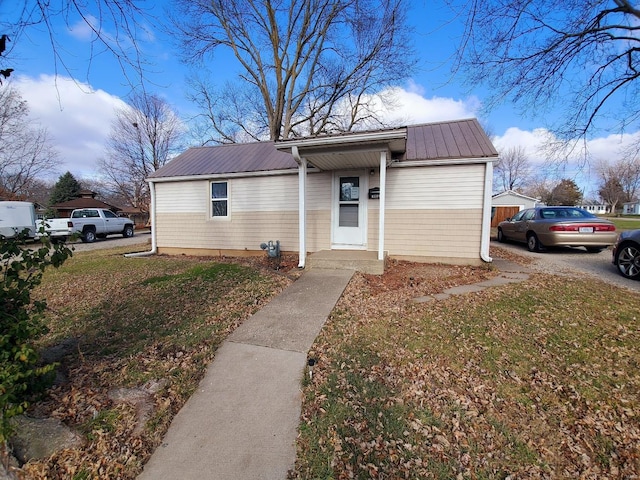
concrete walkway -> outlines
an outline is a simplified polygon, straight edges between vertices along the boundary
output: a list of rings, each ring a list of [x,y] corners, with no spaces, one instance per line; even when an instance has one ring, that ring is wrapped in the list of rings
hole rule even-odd
[[[526,266],[522,266],[506,260],[494,258],[493,265],[501,274],[488,280],[473,284],[463,285],[452,287],[440,293],[431,295],[418,297],[413,300],[417,303],[424,303],[439,300],[443,300],[453,295],[460,295],[482,291],[486,288],[514,283],[523,282],[529,278],[530,269]]]
[[[294,467],[296,455],[295,444],[301,409],[301,382],[308,351],[353,274],[352,270],[333,270],[313,269],[306,272],[272,301],[242,324],[221,346],[198,389],[175,417],[162,443],[156,450],[138,478],[142,480],[191,480],[286,480],[288,471]],[[494,264],[501,273],[492,279],[477,284],[454,287],[438,294],[414,299],[420,303],[478,291],[494,286],[523,281],[528,278],[529,268],[495,258]]]
[[[286,480],[288,470],[293,469],[296,455],[295,444],[301,409],[301,381],[309,349],[353,274],[352,270],[330,270],[314,269],[306,272],[272,301],[242,324],[221,346],[197,390],[175,417],[162,443],[156,450],[138,478],[142,480],[210,479],[221,480]]]

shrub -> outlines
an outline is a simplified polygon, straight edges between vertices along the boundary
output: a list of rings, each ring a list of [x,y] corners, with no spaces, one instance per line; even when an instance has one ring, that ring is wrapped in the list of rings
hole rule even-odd
[[[36,384],[54,369],[55,365],[39,365],[38,358],[33,342],[39,336],[47,331],[41,318],[46,306],[46,301],[32,301],[31,292],[40,283],[45,269],[50,266],[59,267],[73,252],[63,244],[52,245],[45,236],[40,245],[35,244],[35,248],[26,248],[26,231],[13,238],[0,237],[0,279],[2,286],[0,293],[0,445],[4,446],[10,433],[9,419],[22,413],[28,405],[30,387]]]

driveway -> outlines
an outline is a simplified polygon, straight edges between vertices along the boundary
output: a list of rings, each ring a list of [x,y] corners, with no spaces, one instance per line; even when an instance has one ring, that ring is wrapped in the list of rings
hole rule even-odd
[[[79,252],[110,248],[114,248],[124,246],[133,246],[132,251],[142,251],[146,249],[151,250],[151,241],[150,230],[146,229],[147,230],[136,230],[133,237],[125,238],[120,235],[116,235],[110,236],[104,239],[96,239],[96,241],[92,243],[82,243],[79,239],[75,242],[67,242],[67,246],[73,246],[75,252]],[[148,244],[148,248],[144,246]]]
[[[617,271],[615,266],[611,263],[612,255],[610,248],[596,254],[587,252],[581,248],[561,248],[549,249],[544,252],[529,252],[524,244],[512,243],[500,243],[492,239],[490,245],[505,249],[522,256],[534,259],[534,262],[530,266],[533,270],[557,274],[576,275],[589,275],[611,284],[640,292],[640,281],[634,281],[623,278]]]

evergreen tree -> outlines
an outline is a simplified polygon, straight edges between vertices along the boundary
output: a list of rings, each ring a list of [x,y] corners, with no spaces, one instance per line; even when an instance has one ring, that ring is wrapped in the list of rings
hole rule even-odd
[[[49,205],[52,205],[71,200],[78,197],[82,188],[80,184],[71,173],[67,171],[65,174],[59,177],[58,181],[54,186],[49,199]]]
[[[548,198],[542,200],[548,205],[574,206],[579,204],[582,198],[582,194],[575,181],[568,179],[562,179],[551,191]]]

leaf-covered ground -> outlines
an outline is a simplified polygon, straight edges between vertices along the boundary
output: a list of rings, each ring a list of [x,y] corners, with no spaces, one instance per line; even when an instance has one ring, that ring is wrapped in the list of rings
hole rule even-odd
[[[29,414],[38,417],[55,417],[82,433],[86,440],[83,448],[67,449],[44,461],[31,461],[20,469],[20,476],[31,479],[119,479],[136,478],[144,463],[161,440],[171,420],[197,386],[220,343],[244,320],[293,281],[294,269],[291,277],[272,268],[263,258],[231,261],[210,258],[157,256],[144,258],[123,258],[124,249],[77,253],[61,269],[48,271],[34,298],[46,298],[49,307],[48,324],[51,333],[39,343],[44,347],[66,342],[74,345],[73,352],[62,361],[65,379],[47,392],[45,397],[32,405]],[[295,264],[285,259],[283,271]]]
[[[628,479],[640,476],[640,298],[631,293],[592,279],[533,274],[528,281],[429,303],[416,303],[411,300],[487,274],[481,269],[432,265],[408,268],[407,264],[394,264],[383,277],[356,274],[312,349],[317,360],[312,379],[306,381],[296,469],[290,477],[306,479],[448,479],[541,478]]]
[[[415,303],[412,299],[495,276],[494,269],[392,262],[384,276],[355,275],[310,352],[318,361],[311,381],[306,377],[296,470],[290,476],[303,479],[490,478],[636,478],[640,473],[639,429],[640,298],[594,280],[535,274],[528,281],[429,303]],[[122,250],[77,254],[60,270],[48,272],[38,293],[48,300],[50,334],[42,340],[43,347],[72,338],[78,341],[73,353],[64,362],[66,379],[30,410],[31,415],[56,417],[82,432],[87,440],[82,448],[64,450],[45,461],[31,462],[21,468],[22,477],[40,479],[135,478],[177,412],[196,387],[217,347],[235,327],[296,278],[295,259],[287,259],[277,273],[263,260],[228,261],[183,257],[122,258]],[[523,258],[501,250],[498,256],[522,263]]]

